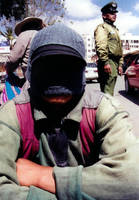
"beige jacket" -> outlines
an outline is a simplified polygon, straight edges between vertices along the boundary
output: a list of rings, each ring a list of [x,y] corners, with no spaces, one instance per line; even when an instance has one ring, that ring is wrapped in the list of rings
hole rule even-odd
[[[17,39],[15,44],[9,55],[6,63],[5,66],[7,73],[13,72],[16,69],[20,66],[22,67],[23,73],[24,74],[27,68],[27,63],[29,55],[30,45],[33,38],[37,32],[36,30],[29,30],[21,33],[20,34]]]
[[[105,22],[102,24],[98,25],[95,31],[94,32],[95,43],[96,51],[98,56],[101,61],[105,62],[105,64],[108,64],[108,61],[110,57],[116,59],[119,66],[122,66],[123,62],[123,56],[121,40],[120,39],[118,29],[116,27],[109,24]]]

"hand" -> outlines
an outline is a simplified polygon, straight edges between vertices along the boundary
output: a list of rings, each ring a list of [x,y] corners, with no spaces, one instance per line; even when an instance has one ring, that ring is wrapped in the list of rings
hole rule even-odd
[[[118,69],[118,73],[121,77],[123,73],[123,70],[121,66],[119,66]]]
[[[28,186],[28,187],[32,185],[48,191],[52,193],[55,193],[55,182],[53,176],[53,168],[51,167],[42,166],[35,163],[26,159],[20,158],[19,160],[18,158],[16,165],[16,169],[18,180],[21,186]]]
[[[108,64],[106,65],[104,65],[104,72],[108,73],[112,73],[112,70],[110,65]]]

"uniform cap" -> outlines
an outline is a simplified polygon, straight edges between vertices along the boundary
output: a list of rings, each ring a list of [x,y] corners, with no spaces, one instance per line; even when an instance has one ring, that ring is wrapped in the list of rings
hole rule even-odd
[[[117,4],[114,0],[113,2],[111,2],[105,5],[101,10],[101,11],[103,14],[110,13],[116,13],[119,11],[115,9],[117,9]]]

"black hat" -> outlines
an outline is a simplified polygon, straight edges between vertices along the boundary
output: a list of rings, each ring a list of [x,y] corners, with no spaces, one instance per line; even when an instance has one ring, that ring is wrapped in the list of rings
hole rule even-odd
[[[114,0],[113,2],[111,2],[105,5],[101,10],[101,11],[103,14],[110,13],[115,13],[119,12],[115,9],[117,9],[117,4]]]

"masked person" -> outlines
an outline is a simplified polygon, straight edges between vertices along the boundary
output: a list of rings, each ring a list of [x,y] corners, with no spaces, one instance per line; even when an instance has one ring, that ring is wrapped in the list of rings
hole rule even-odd
[[[98,71],[100,86],[102,92],[107,93],[114,95],[114,90],[118,74],[122,75],[123,56],[122,47],[121,41],[119,35],[118,30],[114,24],[116,20],[117,7],[117,3],[115,2],[111,2],[107,4],[101,9],[101,10],[104,23],[97,26],[96,30],[94,32],[95,43],[97,56],[98,56]]]
[[[125,200],[138,199],[139,193],[139,169],[137,164],[139,161],[139,148],[138,140],[134,137],[130,123],[128,121],[128,114],[123,110],[118,102],[108,94],[104,94],[98,91],[88,90],[85,86],[84,72],[86,64],[85,59],[85,50],[83,41],[80,35],[70,28],[61,23],[57,23],[53,25],[43,29],[36,34],[32,42],[30,52],[27,73],[27,78],[30,83],[30,88],[22,90],[21,94],[4,105],[0,109],[0,181],[0,194],[1,200],[9,199],[12,200],[41,200],[48,199],[71,200],[110,199]]]
[[[5,87],[2,94],[1,93],[0,103],[2,104],[9,100],[13,98],[20,93],[22,87],[25,82],[25,74],[27,67],[28,58],[30,49],[30,45],[33,38],[38,31],[42,29],[45,25],[42,19],[35,17],[27,17],[20,22],[16,24],[15,29],[15,33],[17,37],[16,41],[12,49],[11,50],[7,60],[4,66],[6,70],[8,76],[6,79]],[[20,68],[21,70],[18,69]]]

